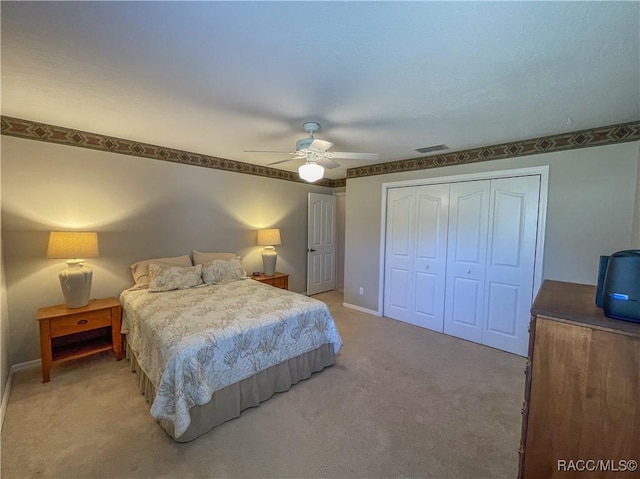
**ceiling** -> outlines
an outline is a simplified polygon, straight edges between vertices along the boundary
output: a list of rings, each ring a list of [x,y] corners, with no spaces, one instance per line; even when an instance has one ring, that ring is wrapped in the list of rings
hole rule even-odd
[[[301,124],[315,120],[322,125],[315,137],[334,142],[333,151],[378,152],[380,163],[423,156],[415,149],[443,143],[453,151],[631,121],[640,120],[640,2],[38,2],[1,2],[1,114],[261,165],[287,158],[286,154],[245,153],[247,149],[294,151],[296,140],[307,136]],[[347,169],[372,163],[358,160],[339,160],[343,167],[326,171],[326,178],[345,178]],[[279,164],[277,168],[295,171],[302,161]]]

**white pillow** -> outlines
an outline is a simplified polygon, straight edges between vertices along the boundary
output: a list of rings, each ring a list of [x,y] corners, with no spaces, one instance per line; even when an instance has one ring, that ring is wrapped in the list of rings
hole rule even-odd
[[[246,278],[246,273],[242,267],[241,261],[239,257],[237,257],[227,260],[217,259],[202,265],[202,277],[205,283],[212,284],[222,284]]]
[[[192,251],[193,260],[193,264],[204,264],[214,260],[228,260],[238,256],[234,253],[228,253],[206,252],[202,252],[195,250]]]
[[[130,266],[131,271],[135,284],[135,289],[140,289],[147,288],[149,284],[149,274],[148,269],[149,265],[153,263],[172,266],[181,266],[185,267],[194,265],[188,255],[181,255],[183,256],[151,259],[140,261],[135,263]]]
[[[169,291],[179,289],[187,289],[202,284],[202,265],[190,266],[185,267],[181,266],[170,266],[153,263],[148,266],[150,280],[149,287],[149,291],[157,292],[164,291]]]

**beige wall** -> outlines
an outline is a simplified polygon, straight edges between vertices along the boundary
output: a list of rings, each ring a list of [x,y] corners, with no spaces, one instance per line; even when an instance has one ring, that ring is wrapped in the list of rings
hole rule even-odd
[[[549,184],[543,278],[591,284],[595,284],[599,257],[631,246],[635,196],[638,182],[638,153],[640,141],[621,144],[529,156],[504,160],[352,179],[347,180],[346,238],[345,243],[345,302],[374,311],[378,311],[382,183],[405,180],[538,166],[549,165]],[[359,287],[364,288],[364,295],[359,294]]]
[[[7,294],[4,263],[1,238],[0,239],[0,401],[4,399],[4,395],[6,392],[7,383],[9,378],[10,364],[9,319],[7,301]]]
[[[99,231],[100,257],[86,261],[94,271],[92,297],[118,296],[122,290],[132,285],[129,264],[141,259],[188,254],[193,249],[208,251],[234,251],[244,257],[243,264],[248,272],[261,270],[261,248],[255,245],[257,228],[264,227],[280,227],[283,243],[278,248],[278,270],[290,273],[290,289],[304,293],[306,286],[307,192],[331,193],[330,189],[305,184],[265,178],[9,137],[2,137],[2,245],[4,249],[11,339],[11,364],[40,358],[36,311],[38,307],[64,302],[56,274],[65,267],[64,260],[46,259],[48,231],[60,229]]]
[[[640,249],[640,147],[638,153],[637,176],[636,190],[635,201],[635,208],[632,231],[632,238],[631,247],[635,249]]]

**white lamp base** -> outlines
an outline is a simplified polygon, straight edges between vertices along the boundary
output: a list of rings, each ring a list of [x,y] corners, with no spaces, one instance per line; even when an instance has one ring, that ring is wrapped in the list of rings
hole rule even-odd
[[[262,254],[263,267],[265,276],[273,276],[275,273],[276,264],[278,255],[273,246],[266,246]]]
[[[68,308],[79,308],[87,305],[89,301],[92,282],[92,270],[84,265],[83,260],[71,260],[66,262],[69,266],[58,274],[66,304]]]

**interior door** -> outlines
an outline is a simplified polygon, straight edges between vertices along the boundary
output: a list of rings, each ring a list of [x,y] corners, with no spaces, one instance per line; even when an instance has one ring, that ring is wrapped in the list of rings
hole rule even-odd
[[[533,286],[540,183],[540,175],[491,180],[491,190],[485,289],[483,334],[482,343],[506,351],[526,356],[528,348],[528,327],[533,296]]]
[[[413,258],[415,227],[415,209],[416,187],[401,187],[387,190],[387,213],[385,267],[384,303],[384,315],[391,318],[411,323],[413,307],[412,303],[414,283],[413,278]]]
[[[307,271],[307,294],[311,295],[335,289],[336,285],[336,248],[335,217],[336,207],[335,196],[308,192],[308,237],[307,254],[308,258]]]
[[[479,343],[481,343],[483,319],[488,218],[490,193],[490,180],[453,183],[450,187],[450,200],[445,303],[444,326],[444,333]]]
[[[445,286],[447,259],[447,237],[450,184],[435,184],[418,187],[416,192],[415,241],[413,267],[414,281],[412,322],[417,325],[443,333],[444,318]]]

